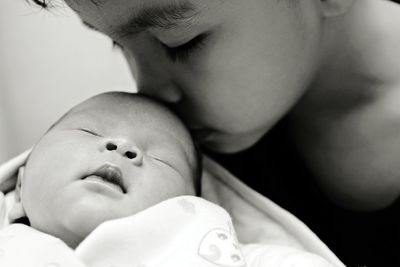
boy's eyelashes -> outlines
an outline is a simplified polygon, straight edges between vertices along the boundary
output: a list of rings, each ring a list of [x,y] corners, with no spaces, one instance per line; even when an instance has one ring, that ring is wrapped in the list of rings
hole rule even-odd
[[[167,45],[162,42],[159,42],[161,49],[163,49],[168,57],[172,62],[176,62],[178,61],[182,62],[187,61],[194,52],[199,49],[205,44],[205,40],[207,36],[208,35],[204,33],[196,36],[189,41],[185,43],[175,47],[171,47]],[[113,49],[119,49],[123,50],[123,46],[118,43],[117,41],[113,40],[112,39]]]
[[[171,47],[161,42],[160,41],[160,45],[172,62],[181,61],[183,62],[188,60],[190,56],[204,45],[207,34],[200,34],[193,38],[189,41],[185,43],[175,47]]]

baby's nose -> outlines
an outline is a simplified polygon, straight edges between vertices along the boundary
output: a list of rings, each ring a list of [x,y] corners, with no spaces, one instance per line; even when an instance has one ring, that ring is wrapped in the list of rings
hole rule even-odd
[[[109,139],[104,142],[102,146],[101,151],[114,151],[121,155],[123,157],[129,160],[136,165],[141,165],[143,160],[143,156],[141,151],[138,147],[127,140],[123,139]]]

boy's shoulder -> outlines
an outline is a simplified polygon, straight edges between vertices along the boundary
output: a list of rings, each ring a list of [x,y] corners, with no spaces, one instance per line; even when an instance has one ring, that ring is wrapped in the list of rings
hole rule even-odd
[[[317,81],[293,111],[292,121],[294,137],[303,157],[328,196],[338,204],[347,207],[364,210],[380,209],[389,205],[400,196],[400,25],[400,5],[389,1],[365,0],[367,1],[355,1],[355,6],[345,20],[348,39],[342,40],[340,44],[343,48],[332,59],[328,67],[323,70],[323,81]]]

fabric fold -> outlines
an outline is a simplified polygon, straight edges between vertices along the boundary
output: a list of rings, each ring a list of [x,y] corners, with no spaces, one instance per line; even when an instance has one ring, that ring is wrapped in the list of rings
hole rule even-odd
[[[293,215],[280,207],[267,198],[253,190],[243,183],[214,161],[208,158],[204,158],[204,170],[202,178],[202,197],[224,208],[232,218],[233,224],[232,229],[235,228],[240,244],[256,244],[286,247],[300,251],[312,253],[325,259],[332,265],[338,267],[343,267],[344,265],[324,243],[305,225]],[[29,150],[15,158],[0,166],[0,187],[5,193],[12,189],[8,185],[15,184],[16,176],[19,167],[23,165],[29,154]],[[6,211],[3,211],[3,219],[7,216],[7,212],[13,203],[12,191],[4,195]],[[77,249],[77,253],[81,253],[82,247]]]

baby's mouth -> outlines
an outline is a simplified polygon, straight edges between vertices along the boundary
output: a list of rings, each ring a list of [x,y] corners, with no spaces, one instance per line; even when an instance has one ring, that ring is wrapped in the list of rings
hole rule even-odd
[[[121,171],[117,166],[109,164],[104,164],[93,173],[83,178],[82,180],[88,179],[93,180],[101,181],[109,184],[114,187],[115,187],[123,193],[125,194],[126,193],[126,189],[123,182],[123,176]]]

